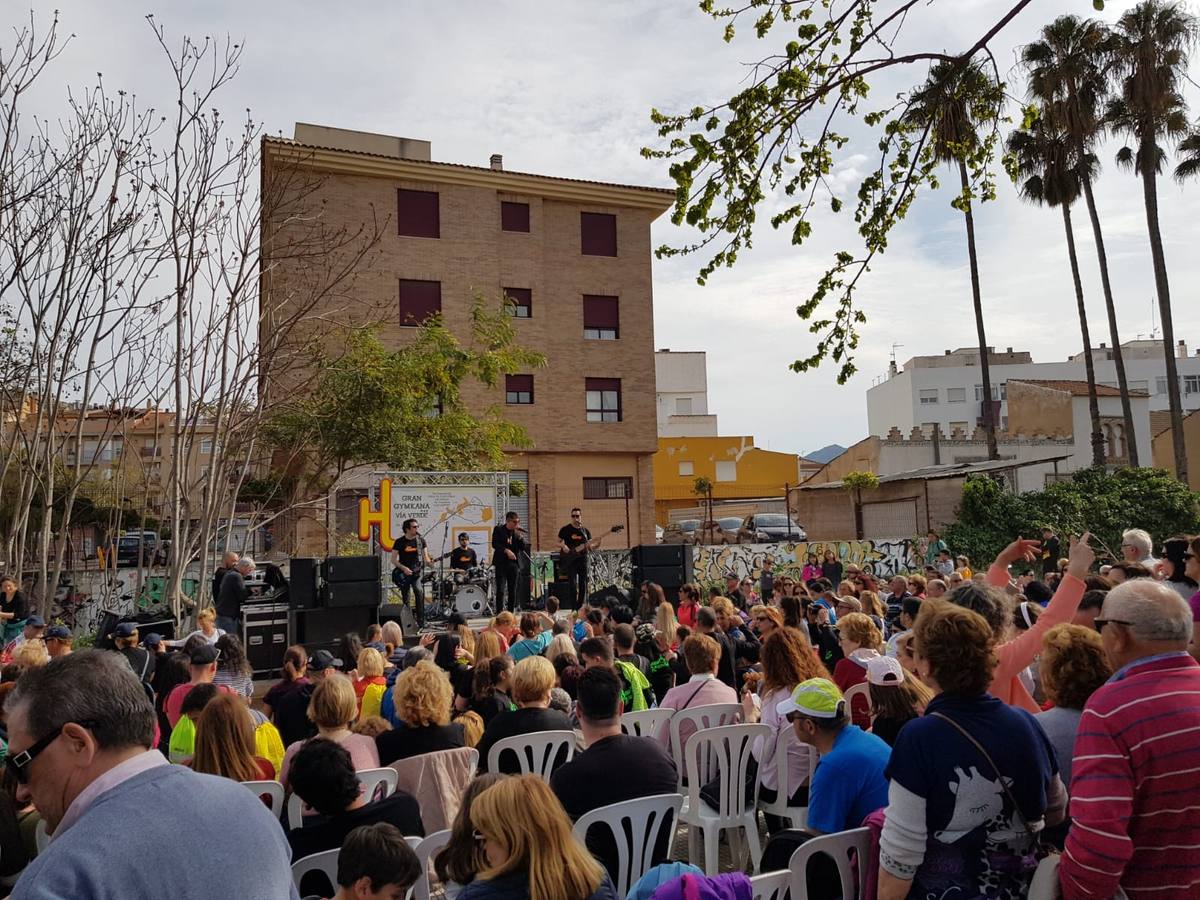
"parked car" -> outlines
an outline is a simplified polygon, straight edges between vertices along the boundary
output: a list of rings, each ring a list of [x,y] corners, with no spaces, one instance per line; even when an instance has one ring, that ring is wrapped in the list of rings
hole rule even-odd
[[[737,533],[737,543],[764,543],[784,541],[803,541],[808,538],[803,526],[791,519],[788,515],[776,513],[760,513],[746,516]]]
[[[696,529],[693,543],[705,545],[714,545],[733,544],[737,543],[738,527],[741,523],[740,519],[734,517],[702,522]]]
[[[165,554],[157,533],[148,531],[122,534],[117,540],[116,566],[134,566],[155,565],[163,562]],[[139,560],[139,550],[141,555]]]
[[[675,522],[670,522],[663,530],[661,543],[670,544],[688,544],[695,543],[695,533],[700,524],[700,519],[686,519]]]

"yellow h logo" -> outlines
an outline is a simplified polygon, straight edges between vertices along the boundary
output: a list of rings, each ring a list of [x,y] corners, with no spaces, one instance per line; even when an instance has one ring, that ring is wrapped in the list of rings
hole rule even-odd
[[[373,525],[379,527],[379,540],[385,550],[392,550],[396,540],[390,532],[391,518],[391,480],[386,478],[381,480],[379,490],[379,510],[370,509],[369,498],[360,498],[358,506],[358,538],[362,541],[369,541],[371,537],[371,529]]]

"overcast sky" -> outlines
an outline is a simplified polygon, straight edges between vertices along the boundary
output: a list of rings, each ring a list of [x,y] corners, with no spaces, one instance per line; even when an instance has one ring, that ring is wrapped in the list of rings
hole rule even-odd
[[[747,27],[731,47],[722,41],[720,26],[697,10],[696,0],[532,0],[359,2],[355,0],[213,0],[152,4],[115,0],[57,0],[36,6],[39,17],[60,8],[64,30],[77,35],[33,97],[38,113],[51,116],[61,109],[67,87],[89,85],[101,71],[108,86],[128,88],[150,103],[159,103],[165,67],[144,16],[153,11],[173,38],[229,35],[245,44],[242,72],[224,94],[223,109],[234,119],[248,106],[269,132],[290,135],[295,120],[429,139],[436,160],[485,165],[491,153],[502,153],[508,170],[671,187],[663,163],[641,159],[638,149],[656,140],[649,109],[673,111],[728,97],[745,77],[744,64],[782,47],[784,33],[756,42]],[[818,218],[813,241],[800,250],[763,224],[753,251],[742,254],[735,269],[718,271],[703,288],[696,285],[697,257],[655,262],[655,346],[708,351],[710,405],[724,434],[750,434],[767,449],[806,452],[835,441],[847,445],[866,435],[865,391],[887,366],[894,342],[898,360],[976,343],[962,219],[946,190],[923,196],[860,288],[860,300],[870,317],[858,355],[859,374],[839,388],[832,367],[801,376],[788,371],[790,361],[811,354],[814,339],[794,313],[835,251],[853,239],[847,216]],[[976,210],[976,228],[989,344],[1030,350],[1037,361],[1055,361],[1078,349],[1080,340],[1060,213],[1023,205],[1001,172],[999,199]],[[1139,181],[1111,164],[1118,142],[1101,152],[1104,169],[1096,191],[1107,243],[1123,340],[1151,332],[1154,291]],[[1200,342],[1200,256],[1196,249],[1200,181],[1183,188],[1161,178],[1159,198],[1178,339]],[[955,52],[971,44],[1011,5],[1011,0],[940,0],[911,13],[905,44]],[[1020,76],[1011,70],[1015,47],[1035,38],[1040,26],[1062,12],[1092,15],[1090,0],[1037,0],[992,44],[1014,94],[1024,96]],[[1081,207],[1076,228],[1094,343],[1109,340],[1090,230]],[[834,178],[851,199],[867,158],[851,151]],[[881,102],[925,75],[915,67],[877,90]],[[655,245],[686,239],[663,215],[653,232]],[[1102,17],[1111,21],[1132,4],[1110,0]],[[6,24],[20,23],[19,3],[8,3]],[[1200,113],[1200,97],[1190,88],[1193,113]]]

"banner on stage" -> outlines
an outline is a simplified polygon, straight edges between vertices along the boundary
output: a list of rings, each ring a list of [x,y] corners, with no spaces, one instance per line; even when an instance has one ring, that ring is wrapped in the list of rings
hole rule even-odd
[[[482,564],[486,562],[490,556],[490,532],[504,512],[502,483],[484,484],[434,484],[408,483],[384,476],[371,491],[372,497],[359,500],[358,537],[364,541],[370,540],[373,526],[378,527],[379,544],[388,551],[402,535],[402,523],[408,519],[415,519],[431,555],[436,558],[457,546],[457,535],[466,533]]]

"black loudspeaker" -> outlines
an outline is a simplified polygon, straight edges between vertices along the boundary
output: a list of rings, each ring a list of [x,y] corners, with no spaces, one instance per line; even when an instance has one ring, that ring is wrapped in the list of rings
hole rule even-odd
[[[629,605],[629,600],[624,591],[617,587],[612,585],[608,585],[591,593],[588,598],[588,604],[596,608],[603,600],[608,600],[612,603],[617,603],[625,605]]]
[[[635,546],[631,551],[631,563],[634,568],[645,567],[662,568],[673,567],[690,570],[692,558],[692,546],[685,544],[653,544]]]
[[[381,585],[378,580],[363,581],[327,582],[320,589],[321,605],[327,608],[348,607],[376,607],[380,606]]]
[[[144,639],[147,634],[156,633],[169,641],[175,638],[175,625],[173,620],[156,618],[155,614],[147,613],[123,616],[111,610],[101,610],[94,645],[97,649],[114,649],[115,645],[111,637],[118,624],[125,622],[132,622],[137,625],[140,639]]]
[[[288,588],[289,605],[293,609],[312,609],[317,607],[319,602],[318,585],[318,575],[319,561],[314,558],[292,558],[290,562],[290,572]]]
[[[557,552],[551,554],[551,558],[553,570],[553,578],[554,582],[564,582],[568,581],[569,577],[566,566],[561,562],[560,558],[561,554]]]
[[[376,555],[368,556],[332,557],[325,559],[321,564],[321,576],[327,582],[334,583],[374,581],[379,582],[381,575],[380,557]]]
[[[296,619],[295,640],[307,647],[326,644],[333,642],[335,646],[331,648],[331,652],[336,651],[336,644],[345,634],[353,632],[364,636],[368,626],[376,622],[378,605],[327,608],[293,613]],[[351,668],[355,665],[355,661],[350,663]]]
[[[415,643],[418,630],[417,622],[411,608],[406,604],[385,604],[379,607],[379,620],[381,625],[387,621],[395,621],[399,624],[407,642],[411,636]]]
[[[565,580],[552,582],[548,587],[550,595],[558,599],[561,608],[572,600],[573,587],[569,582]]]

